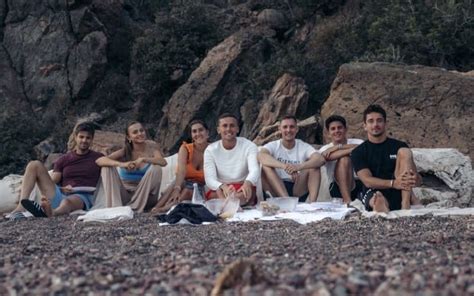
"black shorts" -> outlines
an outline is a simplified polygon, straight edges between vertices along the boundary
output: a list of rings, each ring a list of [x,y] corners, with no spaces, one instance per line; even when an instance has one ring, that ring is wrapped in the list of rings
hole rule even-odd
[[[359,198],[361,200],[365,207],[367,211],[371,211],[373,210],[371,206],[370,205],[370,201],[373,196],[375,192],[380,191],[389,203],[389,209],[390,211],[395,210],[400,210],[401,208],[401,202],[402,200],[401,195],[401,191],[396,189],[387,189],[383,190],[371,189],[364,188],[364,190]]]
[[[353,201],[358,198],[361,193],[362,193],[363,187],[363,183],[359,180],[355,180],[355,186],[353,190],[351,192],[351,200]],[[332,182],[329,187],[329,191],[332,198],[342,198],[338,184],[336,182]]]
[[[293,191],[294,183],[289,181],[285,181],[285,180],[283,181],[286,189],[289,195],[290,196],[294,196]],[[306,201],[309,194],[308,192],[303,195],[299,197],[299,202],[304,202]]]

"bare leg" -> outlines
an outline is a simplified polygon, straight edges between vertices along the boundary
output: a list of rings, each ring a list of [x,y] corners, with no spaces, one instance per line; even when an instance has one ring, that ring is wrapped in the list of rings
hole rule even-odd
[[[179,197],[179,202],[189,200],[191,200],[193,195],[193,190],[186,188],[184,188],[181,192],[180,196]]]
[[[351,162],[350,157],[346,156],[339,159],[336,163],[334,175],[335,180],[339,187],[340,192],[342,196],[344,203],[349,204],[351,201],[351,189],[354,188],[355,184],[352,171],[353,171]]]
[[[373,196],[369,202],[369,205],[373,208],[374,212],[378,212],[389,213],[388,202],[386,199],[380,191],[377,191]]]
[[[315,168],[317,169],[309,169],[308,179],[307,182],[307,186],[309,193],[308,197],[307,202],[316,202],[318,197],[321,180],[321,173],[319,168]]]
[[[269,167],[265,166],[262,166],[262,186],[264,191],[270,191],[270,193],[274,196],[289,196],[289,195],[283,182],[280,178],[276,172],[274,168]]]
[[[175,186],[173,182],[172,185],[171,183],[162,194],[158,201],[151,211],[152,212],[156,211],[154,210],[157,209],[158,209],[164,206],[168,202],[171,197],[173,190],[175,190]]]
[[[63,200],[62,200],[60,204],[57,208],[53,210],[53,216],[65,215],[77,210],[81,210],[84,208],[84,204],[80,197],[74,195],[72,195]]]
[[[34,188],[35,184],[37,184],[42,194],[50,198],[54,197],[56,189],[55,184],[52,180],[47,170],[44,166],[40,161],[31,161],[27,166],[23,177],[21,190],[20,197],[20,202],[16,208],[13,212],[25,211],[21,205],[21,200],[28,198]]]
[[[399,148],[397,155],[397,160],[396,164],[395,175],[397,178],[402,175],[402,174],[411,170],[416,172],[416,167],[413,160],[413,156],[411,150],[407,148]],[[410,205],[412,196],[412,190],[401,190],[402,199],[402,203],[401,208],[404,209],[410,209]]]
[[[310,169],[304,170],[299,173],[298,177],[295,182],[293,189],[293,195],[298,196],[304,195],[308,192],[309,194],[306,202],[316,202],[318,196],[321,178],[320,169]]]

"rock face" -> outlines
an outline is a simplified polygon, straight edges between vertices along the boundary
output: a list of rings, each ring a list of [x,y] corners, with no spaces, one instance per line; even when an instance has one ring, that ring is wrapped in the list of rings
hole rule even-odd
[[[106,5],[101,1],[9,1],[1,0],[0,6],[0,102],[2,109],[0,116],[0,138],[8,140],[0,143],[0,176],[13,172],[19,172],[33,155],[43,160],[52,147],[56,152],[65,150],[65,140],[77,118],[89,114],[93,110],[104,110],[104,120],[114,115],[121,104],[115,104],[115,100],[126,101],[129,93],[118,91],[125,80],[121,78],[129,60],[125,57],[130,54],[131,36],[140,33],[129,19],[143,13],[144,7],[137,1],[108,0]],[[115,62],[113,69],[108,66],[111,61]],[[119,86],[111,86],[110,80]],[[37,149],[33,152],[33,147],[38,144]],[[113,89],[114,96],[109,95]]]
[[[214,126],[215,122],[212,117],[205,113],[212,105],[217,103],[215,95],[222,83],[232,64],[248,50],[257,43],[267,34],[271,33],[264,29],[257,29],[255,30],[243,30],[234,34],[212,49],[201,63],[199,67],[192,73],[187,82],[176,91],[163,109],[164,114],[159,125],[159,132],[158,139],[165,151],[171,150],[180,144],[180,140],[188,124],[194,117],[199,116],[209,121],[209,126]],[[240,98],[240,102],[236,100],[224,107],[216,106],[214,107],[236,113],[236,107],[243,103],[243,98]]]
[[[412,147],[430,148],[437,147],[453,147],[474,159],[474,133],[472,115],[474,111],[474,77],[446,71],[440,68],[435,68],[420,66],[404,66],[382,63],[353,63],[342,65],[332,86],[330,96],[324,104],[321,111],[323,120],[332,114],[339,114],[345,117],[348,122],[350,136],[365,138],[366,134],[362,128],[362,115],[364,110],[369,104],[376,103],[382,105],[387,112],[389,136],[404,140]]]
[[[285,74],[277,80],[268,97],[264,102],[261,107],[257,118],[248,134],[249,138],[254,139],[262,127],[266,128],[276,123],[283,115],[291,115],[295,116],[303,114],[307,106],[309,94],[308,89],[303,79],[289,74]]]

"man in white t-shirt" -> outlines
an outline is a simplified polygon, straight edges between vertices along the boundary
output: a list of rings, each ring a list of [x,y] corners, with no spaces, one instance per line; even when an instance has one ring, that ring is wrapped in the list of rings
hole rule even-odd
[[[225,113],[219,116],[217,130],[222,140],[209,144],[204,153],[204,172],[206,184],[210,190],[206,195],[206,199],[221,198],[225,198],[233,193],[240,199],[242,205],[255,205],[257,201],[256,194],[256,185],[260,176],[260,170],[257,158],[258,147],[252,142],[242,137],[237,137],[239,130],[239,123],[237,117],[229,113]]]
[[[347,134],[346,121],[344,117],[337,115],[332,115],[326,119],[325,126],[332,142],[320,148],[319,152],[322,154],[326,161],[326,167],[328,179],[330,195],[334,198],[342,198],[344,203],[348,204],[353,200],[357,198],[357,196],[362,190],[362,184],[359,180],[355,178],[350,157],[350,155],[353,149],[363,142],[363,140],[351,138],[347,140]]]
[[[262,186],[265,191],[269,191],[273,196],[299,196],[301,201],[315,202],[318,195],[321,176],[320,173],[320,168],[325,162],[324,158],[311,145],[295,138],[298,131],[297,120],[294,116],[284,116],[280,122],[279,129],[282,139],[270,142],[262,147],[257,157],[262,165]]]

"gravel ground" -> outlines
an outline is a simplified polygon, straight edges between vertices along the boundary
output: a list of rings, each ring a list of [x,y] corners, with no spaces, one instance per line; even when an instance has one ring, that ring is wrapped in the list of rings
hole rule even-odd
[[[303,226],[291,221],[214,224],[202,226],[183,225],[160,227],[154,217],[143,214],[130,221],[102,224],[77,222],[71,217],[58,217],[50,219],[31,219],[13,222],[0,220],[0,295],[17,294],[88,294],[209,295],[219,274],[233,262],[241,258],[247,259],[236,268],[227,271],[224,294],[257,295],[322,295],[371,294],[388,295],[411,294],[446,295],[474,295],[474,216],[449,218],[429,216],[388,220],[381,218],[366,219],[355,213],[343,221],[325,220]]]

